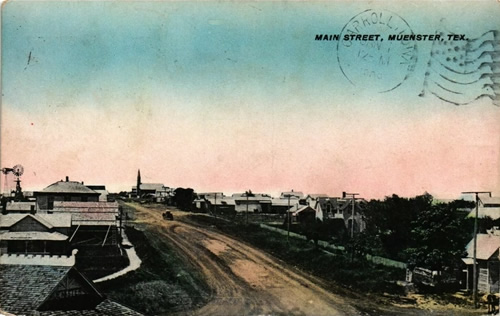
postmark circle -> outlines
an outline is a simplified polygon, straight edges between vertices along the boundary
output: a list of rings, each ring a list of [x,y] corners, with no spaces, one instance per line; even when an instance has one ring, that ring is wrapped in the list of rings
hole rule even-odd
[[[379,92],[387,92],[395,89],[401,85],[410,75],[414,71],[417,60],[417,46],[415,41],[390,39],[393,35],[397,36],[412,35],[413,32],[407,22],[401,16],[386,10],[374,10],[370,9],[360,13],[352,18],[343,28],[337,46],[337,57],[340,68],[343,74],[353,85]]]

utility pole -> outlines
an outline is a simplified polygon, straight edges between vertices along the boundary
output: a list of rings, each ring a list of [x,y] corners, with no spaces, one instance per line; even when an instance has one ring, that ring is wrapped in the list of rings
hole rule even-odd
[[[293,195],[289,194],[283,195],[288,198],[288,205],[286,217],[287,223],[287,244],[289,245],[290,227],[291,218],[290,211],[290,197]]]
[[[470,191],[468,192],[462,192],[462,194],[474,194],[476,203],[475,212],[473,240],[473,300],[474,308],[478,308],[478,299],[477,294],[478,290],[477,259],[477,241],[478,219],[478,209],[480,200],[479,198],[479,194],[488,194],[491,198],[491,191]]]
[[[343,192],[342,195],[343,198],[347,198],[345,197],[350,196],[352,197],[352,211],[351,230],[351,238],[355,237],[354,236],[355,213],[355,203],[356,195],[359,195],[359,193],[349,193]]]
[[[216,210],[217,196],[217,192],[215,192],[215,196],[214,207],[214,213],[216,220],[217,218]]]
[[[249,199],[248,201],[249,195],[249,191],[247,191],[245,192],[246,196],[246,223],[248,226],[248,209],[249,205],[248,203]]]

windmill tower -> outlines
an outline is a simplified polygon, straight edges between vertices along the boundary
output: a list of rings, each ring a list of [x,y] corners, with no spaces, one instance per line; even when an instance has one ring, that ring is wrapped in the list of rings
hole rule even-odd
[[[22,200],[24,198],[20,184],[21,183],[20,176],[24,173],[24,169],[22,165],[17,165],[12,168],[2,168],[1,171],[5,176],[4,185],[7,181],[7,174],[9,173],[13,173],[16,177],[15,183],[16,182],[15,200],[18,201]]]

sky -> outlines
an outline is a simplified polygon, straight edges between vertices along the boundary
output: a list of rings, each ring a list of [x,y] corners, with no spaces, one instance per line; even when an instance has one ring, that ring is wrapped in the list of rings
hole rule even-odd
[[[339,196],[342,191],[355,192],[366,198],[380,198],[393,194],[412,196],[428,192],[442,198],[456,198],[463,191],[481,190],[500,195],[500,107],[486,96],[458,106],[450,102],[449,93],[435,92],[431,75],[441,71],[430,63],[432,53],[442,51],[433,61],[455,55],[431,41],[407,42],[355,42],[314,40],[317,34],[352,34],[356,28],[361,34],[435,34],[439,32],[465,34],[468,39],[479,39],[485,32],[498,29],[499,6],[495,1],[455,2],[312,2],[173,2],[17,1],[3,2],[1,19],[2,51],[2,92],[0,112],[0,167],[25,166],[21,185],[28,190],[39,190],[65,177],[90,184],[104,184],[112,191],[130,190],[140,169],[143,182],[159,182],[171,187],[190,187],[198,191],[241,192],[247,190],[276,194],[290,190]],[[460,85],[461,97],[480,95],[474,85]],[[11,176],[6,186],[13,188]],[[388,67],[380,65],[387,59]]]

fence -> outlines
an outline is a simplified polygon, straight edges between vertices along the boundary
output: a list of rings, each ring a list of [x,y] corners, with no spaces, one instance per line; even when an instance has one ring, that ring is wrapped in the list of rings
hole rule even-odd
[[[367,260],[375,264],[402,269],[407,269],[407,264],[405,263],[386,258],[377,256],[374,256],[367,254],[366,257]],[[337,246],[329,243],[326,241],[319,240],[318,245],[325,249],[329,250],[333,250],[335,252],[339,251],[344,252],[346,247],[341,246]],[[278,228],[269,226],[264,224],[260,224],[261,228],[279,233],[283,235],[287,235],[289,231],[282,229]],[[298,239],[307,240],[307,238],[303,235],[291,232],[290,231],[290,236]],[[333,255],[335,253],[330,253]]]

